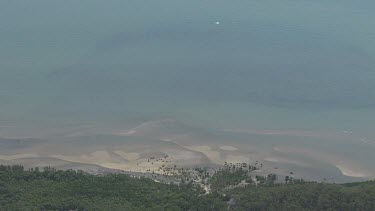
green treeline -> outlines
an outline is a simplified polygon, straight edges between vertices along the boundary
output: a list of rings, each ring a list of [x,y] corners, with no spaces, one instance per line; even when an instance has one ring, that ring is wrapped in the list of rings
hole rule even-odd
[[[261,186],[257,188],[252,187],[250,188],[234,189],[229,192],[229,194],[236,196],[237,201],[236,210],[375,210],[375,182],[368,182],[358,183],[352,186],[333,184],[299,182],[292,184],[282,184],[270,186]]]
[[[110,174],[103,176],[95,176],[82,172],[78,172],[70,170],[66,171],[57,171],[50,168],[46,168],[41,171],[37,169],[29,171],[24,171],[22,166],[0,166],[0,210],[95,210],[187,210],[191,209],[196,210],[217,210],[225,206],[225,202],[221,198],[214,195],[203,195],[203,189],[194,186],[190,183],[178,186],[159,183],[149,179],[141,178],[133,178],[127,175],[121,174]]]
[[[243,174],[229,175],[229,172],[222,172],[218,175],[214,175],[212,181],[217,190],[208,194],[198,185],[188,181],[179,185],[159,183],[147,178],[135,178],[122,174],[110,174],[102,176],[91,175],[80,171],[58,171],[50,168],[26,170],[21,166],[0,166],[0,210],[108,210],[233,210],[375,210],[375,182],[352,183],[343,185],[302,182],[284,184],[264,183],[264,185],[249,185],[245,187],[236,187],[228,189],[219,189],[223,184],[218,177],[223,176],[237,182],[244,178]]]

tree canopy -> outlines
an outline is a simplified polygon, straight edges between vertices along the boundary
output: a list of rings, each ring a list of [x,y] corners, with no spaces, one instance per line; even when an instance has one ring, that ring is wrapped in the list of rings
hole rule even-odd
[[[217,187],[210,193],[206,193],[200,186],[189,181],[177,185],[160,183],[146,178],[133,177],[123,174],[92,175],[79,171],[69,170],[65,171],[57,170],[51,168],[24,170],[22,166],[0,166],[0,210],[174,210],[301,210],[375,210],[375,181],[344,184],[330,184],[300,181],[291,183],[276,183],[266,182],[259,186],[251,185],[226,189],[219,188],[228,182],[233,184],[244,178],[244,174],[236,172],[232,175],[226,171],[219,172],[210,179]],[[273,180],[275,176],[271,175],[264,180]],[[220,177],[227,178],[221,181]]]

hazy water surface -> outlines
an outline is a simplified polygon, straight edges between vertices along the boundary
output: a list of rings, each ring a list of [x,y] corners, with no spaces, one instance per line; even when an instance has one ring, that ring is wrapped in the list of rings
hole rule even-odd
[[[38,137],[47,134],[58,134],[66,129],[85,127],[108,128],[126,128],[149,120],[172,118],[199,127],[232,131],[308,131],[315,134],[326,133],[347,133],[351,141],[364,151],[354,151],[339,148],[341,138],[329,143],[332,149],[338,149],[373,167],[370,161],[375,158],[370,149],[375,149],[375,27],[373,26],[375,3],[369,0],[358,2],[342,0],[314,1],[274,0],[196,1],[163,0],[159,1],[123,0],[50,1],[46,0],[28,1],[4,1],[0,5],[0,137]]]

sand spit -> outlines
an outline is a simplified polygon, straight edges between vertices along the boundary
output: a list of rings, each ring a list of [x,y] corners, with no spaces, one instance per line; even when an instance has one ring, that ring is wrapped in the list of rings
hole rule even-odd
[[[223,162],[219,151],[215,151],[209,146],[183,146],[186,148],[191,150],[200,152],[206,155],[210,160],[212,162],[216,164],[222,164]]]
[[[167,120],[148,122],[126,128],[112,129],[105,129],[77,128],[78,132],[82,132],[85,136],[65,137],[48,140],[33,141],[25,140],[5,140],[0,143],[0,159],[7,161],[23,158],[28,159],[43,157],[44,158],[54,158],[84,166],[90,164],[95,166],[134,172],[146,172],[165,173],[162,169],[175,166],[186,168],[197,166],[216,166],[226,163],[263,163],[270,171],[287,172],[293,171],[297,175],[306,175],[310,178],[329,177],[337,177],[341,178],[352,177],[354,181],[363,178],[373,178],[374,169],[370,159],[357,160],[355,153],[340,154],[337,149],[331,132],[323,132],[288,130],[248,130],[230,131],[230,133],[200,130],[186,125],[177,121]],[[369,145],[371,141],[367,139],[361,139],[358,143],[352,142],[350,138],[341,139],[346,133],[333,134],[340,137],[337,141],[344,150],[348,146],[366,150],[370,153]],[[330,139],[321,139],[321,137],[330,137]],[[310,137],[320,137],[315,139]]]
[[[266,161],[282,164],[291,164],[296,165],[302,167],[307,167],[310,165],[307,163],[303,162],[300,160],[290,159],[283,157],[267,157],[262,160]]]
[[[19,155],[3,156],[0,155],[0,159],[5,160],[12,160],[16,159],[29,158],[40,157],[36,154],[17,154]]]
[[[245,162],[249,162],[250,159],[248,154],[237,152],[238,148],[231,146],[226,145],[218,147],[211,146],[213,147],[207,146],[183,146],[186,148],[203,153],[204,154],[209,158],[212,163],[216,164],[221,165],[226,162],[239,163]],[[217,148],[219,150],[213,150]]]
[[[202,146],[186,146],[184,147],[192,150],[201,152],[202,150],[202,152],[206,151],[210,151],[213,149],[209,146],[206,145]]]
[[[238,150],[238,148],[231,146],[220,146],[220,149],[228,151],[233,151]]]
[[[338,165],[335,165],[341,172],[343,175],[352,177],[365,178],[369,176],[365,174],[365,173],[357,171],[347,166],[345,166],[342,164]]]
[[[127,153],[123,151],[117,150],[115,151],[114,152],[114,153],[122,157],[127,160],[132,161],[134,161],[140,158],[140,157],[139,153],[131,152],[132,153]]]
[[[326,137],[324,138],[335,137],[341,137],[339,136],[341,135],[334,131],[327,131],[323,132],[319,131],[315,131],[297,130],[261,130],[241,129],[234,129],[230,130],[226,130],[224,131],[238,133],[243,133],[259,135],[281,136],[286,136],[305,137],[312,137],[321,138]]]
[[[246,163],[250,162],[250,161],[249,157],[242,155],[228,155],[225,160],[226,162],[237,163]]]
[[[339,155],[331,154],[327,152],[326,153],[319,151],[311,149],[299,147],[279,147],[273,149],[278,152],[282,152],[287,154],[289,153],[293,154],[302,155],[307,158],[314,160],[318,160],[334,166],[338,168],[341,172],[343,175],[351,177],[362,178],[370,177],[371,173],[365,173],[369,169],[367,169],[362,166],[360,166],[356,165],[354,161]]]

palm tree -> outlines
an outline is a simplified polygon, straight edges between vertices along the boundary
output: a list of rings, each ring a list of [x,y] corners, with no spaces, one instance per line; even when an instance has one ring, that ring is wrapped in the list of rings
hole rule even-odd
[[[290,177],[288,176],[285,177],[285,181],[287,184],[290,180]]]

